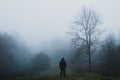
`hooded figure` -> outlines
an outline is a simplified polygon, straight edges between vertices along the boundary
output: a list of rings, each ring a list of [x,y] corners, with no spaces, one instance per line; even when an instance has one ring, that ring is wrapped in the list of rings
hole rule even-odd
[[[63,57],[59,63],[60,73],[60,77],[66,77],[66,71],[65,73],[66,66],[66,62]]]

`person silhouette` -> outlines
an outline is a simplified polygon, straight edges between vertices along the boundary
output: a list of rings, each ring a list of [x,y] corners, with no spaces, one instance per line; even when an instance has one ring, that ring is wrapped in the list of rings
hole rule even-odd
[[[66,70],[65,72],[66,68],[66,62],[64,58],[61,58],[60,62],[59,63],[60,73],[60,77],[66,77]]]

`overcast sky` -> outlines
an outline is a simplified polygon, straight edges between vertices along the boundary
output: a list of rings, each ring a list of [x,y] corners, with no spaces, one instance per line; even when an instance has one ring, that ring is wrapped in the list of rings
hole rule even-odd
[[[75,15],[84,7],[91,8],[95,10],[101,15],[103,23],[102,28],[104,28],[108,31],[111,31],[117,33],[115,34],[119,34],[120,28],[120,1],[118,0],[0,0],[0,31],[3,31],[15,34],[20,36],[30,45],[35,47],[43,43],[48,42],[57,38],[66,38],[66,32],[68,32],[72,21],[73,20]]]

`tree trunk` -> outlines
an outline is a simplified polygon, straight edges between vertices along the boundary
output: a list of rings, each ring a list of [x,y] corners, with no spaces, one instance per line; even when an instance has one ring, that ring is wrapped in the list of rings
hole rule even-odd
[[[88,51],[89,63],[88,62],[89,66],[89,72],[93,71],[92,70],[92,63],[91,54],[91,50],[89,45],[88,47]]]

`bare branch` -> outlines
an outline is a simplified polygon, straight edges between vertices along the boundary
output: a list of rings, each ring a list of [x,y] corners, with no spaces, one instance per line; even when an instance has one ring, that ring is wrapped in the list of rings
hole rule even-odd
[[[92,50],[96,50],[92,48],[94,47],[93,46],[96,42],[97,41],[95,37],[94,36],[96,32],[97,34],[96,29],[97,31],[97,26],[99,25],[100,21],[100,19],[96,12],[92,11],[94,10],[88,9],[83,9],[81,14],[78,14],[75,18],[75,23],[74,21],[75,27],[74,25],[72,30],[74,30],[69,34],[71,34],[73,38],[72,41],[73,45],[78,46],[76,47],[83,45],[83,43],[86,47],[86,53],[88,54],[89,58],[89,69],[91,69],[91,63],[92,65],[91,60],[92,52],[95,52]]]

